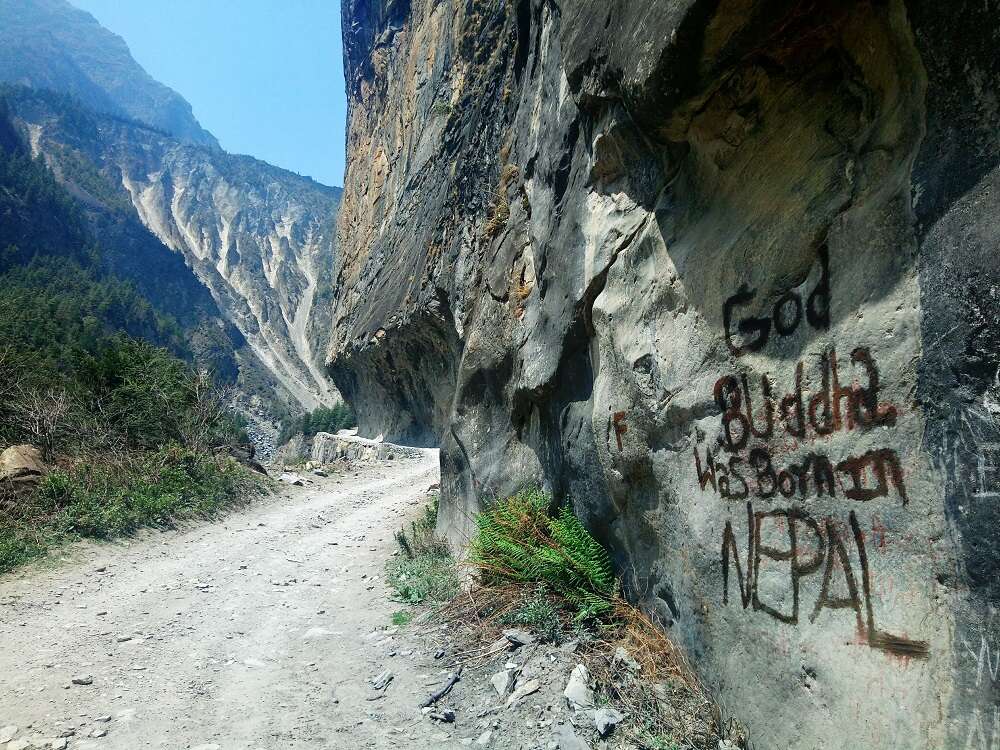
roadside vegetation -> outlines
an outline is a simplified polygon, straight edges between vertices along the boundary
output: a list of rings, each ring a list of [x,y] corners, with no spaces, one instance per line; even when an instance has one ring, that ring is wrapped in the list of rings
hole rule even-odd
[[[435,533],[438,499],[436,495],[424,510],[422,517],[417,521],[412,522],[409,529],[402,529],[394,534],[400,552],[386,564],[386,577],[389,584],[394,590],[399,601],[412,605],[426,603],[439,605],[450,600],[458,594],[460,580],[455,561],[446,543],[438,538]]]
[[[122,335],[105,338],[91,351],[61,352],[62,367],[45,367],[37,352],[8,349],[0,352],[0,446],[34,446],[45,469],[42,475],[0,480],[0,572],[7,571],[61,543],[84,537],[105,539],[129,533],[143,526],[165,527],[182,518],[203,517],[260,493],[264,488],[262,478],[231,458],[229,448],[247,441],[241,423],[227,410],[225,393],[216,388],[207,374],[195,371],[165,350]]]
[[[745,738],[736,723],[728,724],[717,706],[708,698],[691,668],[660,625],[626,599],[608,553],[574,514],[569,504],[556,505],[551,495],[534,487],[496,501],[476,518],[476,531],[466,550],[465,563],[456,563],[444,542],[434,536],[438,498],[426,508],[423,518],[396,534],[399,552],[386,566],[387,580],[403,603],[431,603],[436,609],[431,621],[461,628],[467,642],[459,661],[463,667],[476,668],[505,657],[496,645],[513,626],[529,631],[536,642],[557,646],[569,644],[592,677],[597,705],[614,708],[633,720],[622,723],[612,746],[664,750],[688,748],[746,747]],[[405,609],[392,617],[395,624],[404,625],[411,620]]]
[[[108,539],[147,526],[166,526],[181,518],[208,515],[261,491],[260,478],[231,458],[247,440],[243,421],[228,409],[233,372],[217,378],[208,371],[224,347],[210,324],[202,331],[194,319],[182,322],[130,282],[113,273],[90,220],[41,158],[33,158],[11,123],[0,88],[0,455],[7,457],[0,465],[0,574],[65,541],[84,537]],[[99,174],[86,174],[91,190],[99,190]]]
[[[342,402],[330,407],[320,407],[299,417],[289,419],[284,422],[279,437],[279,444],[284,444],[299,434],[308,439],[313,437],[320,432],[325,432],[333,434],[342,429],[350,428],[356,425],[356,418],[354,412],[348,404]]]

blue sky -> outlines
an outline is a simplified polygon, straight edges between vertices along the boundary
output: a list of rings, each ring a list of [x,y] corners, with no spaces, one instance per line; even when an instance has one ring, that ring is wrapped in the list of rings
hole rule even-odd
[[[248,154],[330,185],[343,185],[346,105],[343,74],[339,0],[69,0],[93,15],[107,28],[125,39],[135,59],[155,78],[176,90],[191,103],[196,117],[230,152]]]

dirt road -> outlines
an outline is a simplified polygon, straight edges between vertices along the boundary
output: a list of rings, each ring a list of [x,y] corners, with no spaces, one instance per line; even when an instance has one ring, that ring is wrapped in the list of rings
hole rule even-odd
[[[69,550],[70,560],[0,579],[0,726],[19,726],[16,738],[61,748],[60,734],[68,735],[68,748],[107,750],[146,748],[199,748],[203,750],[274,750],[290,748],[458,748],[460,742],[421,717],[417,703],[442,676],[414,666],[428,663],[427,655],[395,650],[385,629],[398,605],[388,600],[380,573],[394,545],[392,532],[417,513],[437,475],[437,452],[423,451],[421,456],[369,467],[287,491],[220,520],[177,531],[145,533],[125,543],[83,546]],[[396,675],[391,687],[379,699],[368,681],[385,669]]]

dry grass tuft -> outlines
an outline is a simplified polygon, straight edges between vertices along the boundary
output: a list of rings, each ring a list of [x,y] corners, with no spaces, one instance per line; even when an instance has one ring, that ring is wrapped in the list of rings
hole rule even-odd
[[[520,177],[520,170],[516,165],[507,164],[501,169],[499,186],[495,194],[492,215],[484,227],[483,232],[484,236],[491,238],[500,233],[506,226],[510,217],[510,202],[507,194],[509,186],[515,182]]]

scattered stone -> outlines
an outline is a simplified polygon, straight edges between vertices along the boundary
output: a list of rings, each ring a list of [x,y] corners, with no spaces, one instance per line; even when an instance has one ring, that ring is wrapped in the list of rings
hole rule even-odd
[[[4,727],[0,728],[0,744],[6,743],[12,740],[20,729],[14,725],[9,725]]]
[[[589,672],[583,664],[578,664],[572,671],[563,694],[570,708],[577,710],[585,710],[593,708],[594,702],[593,693],[589,686],[590,679]]]
[[[61,738],[67,738],[71,737],[75,735],[75,730],[70,728],[61,731],[58,737]]]
[[[431,719],[444,723],[453,723],[455,720],[455,712],[450,709],[434,709],[429,712],[428,715]]]
[[[486,747],[490,745],[492,741],[493,736],[492,731],[488,730],[480,735],[475,744],[481,747]]]
[[[93,679],[91,675],[78,675],[71,679],[72,684],[76,685],[85,686],[91,685],[93,683]]]
[[[65,738],[58,738],[50,741],[49,746],[49,750],[67,750],[68,746],[68,740]]]
[[[503,634],[509,643],[515,647],[525,646],[533,644],[535,639],[531,634],[523,630],[515,629],[503,630]]]
[[[101,723],[108,723],[111,721],[112,717],[109,715],[105,715],[96,718],[95,721]]]
[[[100,738],[105,737],[108,733],[106,729],[102,728],[98,728],[91,731],[90,737],[95,738]]]
[[[312,474],[319,477],[326,478],[330,475],[327,472],[321,469],[317,468],[312,471]]]
[[[635,673],[639,672],[641,668],[639,664],[631,656],[625,648],[619,646],[616,651],[612,661],[613,666],[623,668]]]
[[[279,481],[284,482],[293,486],[304,486],[304,481],[297,475],[289,472],[285,472],[279,476]]]
[[[621,713],[614,709],[605,707],[598,709],[595,713],[595,725],[600,737],[605,738],[611,734],[624,717]]]
[[[516,680],[516,672],[510,669],[506,669],[494,674],[491,678],[491,682],[500,699],[505,699],[513,691]]]
[[[9,742],[6,747],[6,750],[28,750],[32,747],[34,743],[28,739],[21,739]]]
[[[524,698],[536,692],[540,689],[540,684],[538,680],[530,680],[530,681],[520,684],[509,697],[506,702],[505,706],[509,708],[513,707]]]
[[[0,453],[0,480],[33,484],[39,482],[49,471],[48,467],[44,464],[41,452],[36,448],[30,445],[14,445]]]
[[[555,731],[556,746],[561,750],[591,750],[589,744],[577,735],[570,724],[564,724],[557,727]]]
[[[375,677],[370,681],[375,690],[380,691],[385,690],[394,677],[394,674],[387,669]]]
[[[446,653],[445,650],[442,649],[437,651],[434,655],[434,659],[436,660],[440,659],[444,657]]]

